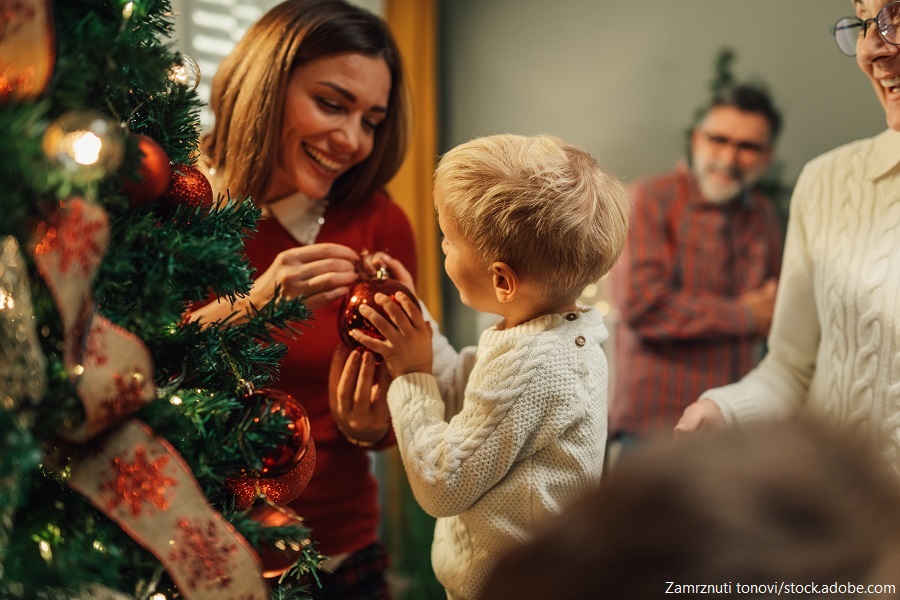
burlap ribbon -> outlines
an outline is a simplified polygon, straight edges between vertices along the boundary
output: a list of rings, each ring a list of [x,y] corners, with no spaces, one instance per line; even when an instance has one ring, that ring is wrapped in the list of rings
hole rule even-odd
[[[95,309],[90,293],[91,283],[107,247],[109,237],[108,218],[103,208],[75,197],[61,204],[48,221],[40,224],[34,255],[38,270],[53,295],[64,330],[64,362],[86,413],[85,421],[61,433],[65,439],[79,444],[69,458],[71,473],[69,484],[161,561],[184,597],[193,600],[218,599],[263,600],[270,596],[262,576],[259,558],[246,541],[209,505],[190,469],[172,446],[130,415],[156,395],[151,356],[139,338],[101,316]]]

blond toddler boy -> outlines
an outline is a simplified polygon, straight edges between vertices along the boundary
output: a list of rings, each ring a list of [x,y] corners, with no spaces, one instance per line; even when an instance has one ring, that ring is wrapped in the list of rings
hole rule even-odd
[[[478,346],[456,352],[415,302],[403,294],[396,294],[396,303],[382,293],[375,297],[390,319],[365,306],[360,311],[384,334],[384,341],[354,331],[354,337],[369,349],[382,355],[393,379],[386,397],[402,460],[416,498],[426,512],[437,518],[432,553],[433,568],[450,599],[475,599],[498,557],[529,537],[537,525],[595,485],[600,476],[607,433],[607,361],[600,344],[609,337],[598,310],[575,303],[585,287],[607,273],[621,253],[628,227],[628,203],[623,187],[584,150],[551,136],[498,135],[471,140],[444,154],[436,170],[434,193],[446,270],[466,306],[501,317],[498,323],[482,333]],[[373,379],[373,360],[356,355],[348,360],[342,376],[343,390],[356,390]],[[408,287],[413,282],[400,263],[387,256],[385,265]]]

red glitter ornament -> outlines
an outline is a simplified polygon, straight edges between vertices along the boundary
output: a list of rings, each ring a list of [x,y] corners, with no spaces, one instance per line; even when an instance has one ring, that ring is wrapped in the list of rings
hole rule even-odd
[[[172,178],[172,170],[168,156],[160,145],[149,136],[140,135],[138,145],[142,157],[136,180],[128,179],[124,181],[124,190],[132,207],[141,208],[148,206],[161,197],[168,188]]]
[[[378,339],[385,339],[371,322],[360,314],[359,309],[361,305],[369,305],[387,319],[390,320],[383,308],[374,301],[374,296],[378,293],[382,293],[396,301],[395,293],[402,292],[407,295],[414,303],[418,304],[418,300],[408,288],[398,281],[390,278],[387,269],[379,268],[372,279],[357,283],[344,298],[343,303],[338,315],[338,330],[343,343],[351,350],[364,347],[348,333],[355,329]],[[381,356],[374,352],[377,360],[381,361]]]
[[[248,396],[246,402],[263,411],[253,419],[258,421],[266,416],[264,412],[279,413],[289,421],[289,435],[272,451],[261,459],[262,468],[257,472],[247,470],[228,479],[226,483],[238,498],[238,504],[244,508],[251,505],[258,496],[263,495],[276,502],[286,503],[299,496],[311,477],[315,466],[315,452],[308,416],[302,404],[288,394],[278,390],[265,389],[257,390]]]
[[[242,472],[226,479],[226,485],[235,496],[235,507],[242,510],[249,508],[259,498],[264,497],[277,504],[288,504],[298,497],[303,491],[309,482],[315,469],[316,455],[314,439],[310,438],[308,447],[301,460],[289,471],[282,476],[258,478],[246,472]]]
[[[266,477],[272,477],[284,474],[292,469],[297,462],[301,460],[308,447],[310,438],[310,423],[303,405],[287,393],[269,388],[253,392],[247,399],[248,403],[256,405],[273,414],[279,413],[289,421],[290,438],[262,459],[263,466],[259,475]],[[254,418],[257,422],[266,415],[261,415]]]
[[[304,543],[286,541],[262,542],[256,549],[263,566],[262,576],[266,578],[278,577],[292,567],[302,555]],[[254,507],[248,515],[250,519],[268,527],[302,527],[302,519],[288,507],[266,502]]]
[[[193,166],[181,164],[172,166],[172,177],[169,185],[162,197],[161,202],[168,207],[173,209],[180,205],[186,205],[196,208],[210,209],[213,205],[213,195],[211,186],[205,175]]]

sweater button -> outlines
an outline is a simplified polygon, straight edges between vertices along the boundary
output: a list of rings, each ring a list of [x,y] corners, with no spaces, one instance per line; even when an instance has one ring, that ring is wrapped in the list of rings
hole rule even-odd
[[[577,336],[575,340],[576,345],[580,347],[584,346],[586,342],[586,340],[584,336]]]
[[[565,319],[569,321],[573,321],[577,319],[578,315],[575,313],[569,313],[565,315]]]

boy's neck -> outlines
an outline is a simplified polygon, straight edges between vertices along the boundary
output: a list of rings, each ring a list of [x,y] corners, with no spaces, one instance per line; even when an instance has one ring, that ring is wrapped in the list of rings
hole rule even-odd
[[[539,317],[551,314],[568,313],[577,311],[577,305],[575,301],[571,301],[557,305],[543,307],[529,303],[519,303],[513,302],[505,305],[501,305],[501,309],[498,313],[503,319],[497,326],[498,329],[505,330],[522,324]]]

